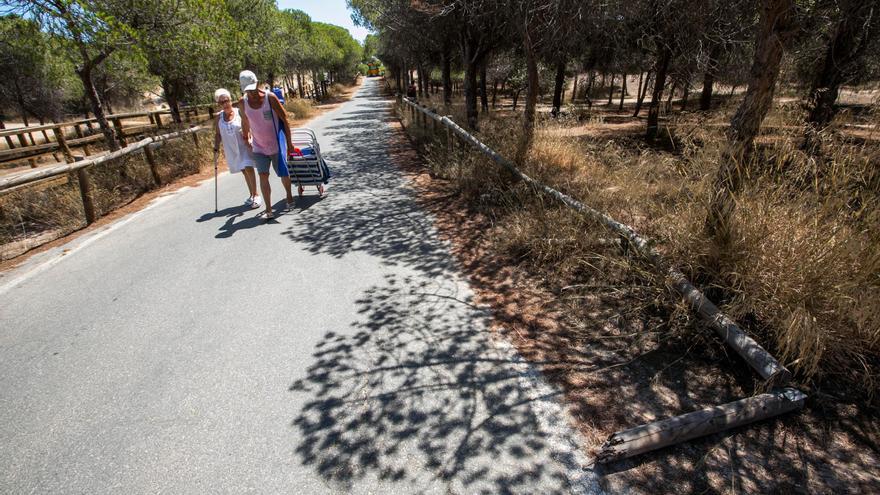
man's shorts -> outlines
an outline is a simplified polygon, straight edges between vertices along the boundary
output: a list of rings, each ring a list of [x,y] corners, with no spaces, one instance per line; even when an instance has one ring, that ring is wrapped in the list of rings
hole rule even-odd
[[[268,174],[269,172],[270,162],[277,176],[281,176],[278,169],[279,163],[279,154],[277,153],[270,155],[266,155],[258,153],[253,153],[254,159],[258,173],[263,174]]]

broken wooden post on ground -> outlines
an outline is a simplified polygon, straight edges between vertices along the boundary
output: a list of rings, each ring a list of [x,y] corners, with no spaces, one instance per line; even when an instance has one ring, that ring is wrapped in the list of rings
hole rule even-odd
[[[642,425],[612,434],[604,443],[596,457],[597,462],[606,463],[617,461],[658,449],[776,416],[802,408],[806,395],[792,388],[777,390],[729,403]]]

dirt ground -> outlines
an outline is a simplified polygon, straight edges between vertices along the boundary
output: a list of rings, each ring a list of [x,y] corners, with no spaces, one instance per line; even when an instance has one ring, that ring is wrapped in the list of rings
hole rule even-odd
[[[675,299],[644,285],[644,278],[624,267],[604,266],[604,276],[584,279],[577,287],[560,287],[552,281],[553,269],[542,271],[500,254],[493,244],[498,221],[479,206],[465,201],[454,183],[432,176],[402,129],[392,144],[394,156],[418,192],[423,206],[434,214],[440,234],[451,243],[456,258],[473,285],[479,302],[493,309],[498,337],[509,339],[526,358],[542,368],[545,376],[564,391],[568,408],[583,439],[583,448],[592,455],[612,432],[760,393],[762,385],[737,356],[730,356],[708,328],[694,343],[663,338],[664,322],[682,314],[673,314]],[[596,466],[609,493],[877,493],[880,489],[880,413],[857,398],[838,396],[831,385],[811,392],[802,411],[611,464]],[[601,124],[574,131],[599,137],[610,132],[627,132],[626,126]]]

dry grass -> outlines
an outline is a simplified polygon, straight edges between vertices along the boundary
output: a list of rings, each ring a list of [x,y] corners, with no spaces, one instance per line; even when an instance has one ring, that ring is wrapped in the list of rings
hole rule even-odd
[[[312,116],[315,110],[312,100],[305,98],[296,98],[294,99],[288,99],[285,103],[285,110],[291,115],[290,118],[298,120],[301,119],[306,119]]]
[[[737,198],[733,244],[721,250],[703,232],[709,188],[724,143],[723,124],[732,106],[710,115],[673,116],[661,147],[649,147],[625,125],[618,133],[600,114],[567,121],[541,121],[525,172],[617,218],[657,241],[658,248],[688,272],[728,313],[745,324],[758,339],[795,371],[803,386],[828,381],[845,384],[848,390],[873,396],[880,390],[880,177],[880,146],[877,141],[848,133],[842,125],[857,120],[846,113],[838,118],[837,127],[823,136],[824,155],[818,160],[798,151],[800,112],[795,104],[783,104],[768,117],[755,162],[747,166],[747,186]],[[495,219],[494,246],[539,273],[553,273],[556,289],[598,276],[616,265],[604,231],[587,225],[576,214],[550,204],[521,185],[511,184],[488,160],[463,152],[447,161],[443,143],[410,122],[407,129],[422,143],[434,173],[455,179],[480,212]],[[519,131],[517,119],[492,113],[481,122],[480,138],[497,150],[512,150]],[[685,317],[669,327],[668,337],[691,340],[702,332]],[[568,132],[586,124],[606,132]],[[460,122],[465,121],[458,105],[447,112]],[[869,122],[876,114],[857,118]],[[643,272],[642,279],[641,283],[652,277]]]

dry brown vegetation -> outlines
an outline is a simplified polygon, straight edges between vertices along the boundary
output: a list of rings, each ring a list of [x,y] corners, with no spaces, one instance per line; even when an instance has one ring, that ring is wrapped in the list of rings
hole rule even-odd
[[[86,224],[76,173],[32,187],[25,187],[0,197],[0,260],[12,258],[36,246],[83,228]],[[130,202],[155,186],[148,166],[142,153],[136,153],[88,169],[97,213],[99,217]],[[189,138],[169,142],[155,151],[160,176],[165,184],[194,173],[211,163],[211,151],[210,144],[203,133],[197,148]]]
[[[810,157],[799,150],[798,108],[791,104],[779,105],[768,118],[757,161],[748,165],[747,186],[737,199],[733,245],[721,251],[706,235],[703,228],[711,183],[724,142],[724,120],[733,108],[729,105],[709,114],[677,114],[668,123],[659,146],[649,147],[642,138],[643,126],[633,124],[634,119],[609,112],[571,111],[567,118],[542,120],[524,172],[630,225],[657,242],[657,247],[682,268],[736,319],[744,323],[761,342],[797,373],[800,383],[810,386],[824,380],[847,383],[849,391],[877,395],[880,352],[880,177],[880,135],[852,133],[845,125],[872,121],[877,111],[858,117],[845,113],[824,137],[824,156]],[[493,166],[487,162],[451,169],[480,203],[497,194],[500,207],[511,210],[499,221],[497,247],[530,267],[552,270],[559,286],[577,284],[590,265],[596,239],[611,236],[594,226],[584,226],[575,212],[561,209],[519,187],[505,188],[502,177],[483,168]],[[480,137],[497,150],[512,150],[518,131],[518,119],[499,111],[482,121]],[[443,147],[436,144],[427,153],[435,162],[444,160]],[[694,325],[669,329],[689,334],[700,331]]]
[[[855,142],[848,134],[829,136],[829,156],[838,170],[835,187],[823,190],[807,180],[793,181],[800,156],[792,147],[797,131],[764,135],[766,167],[755,169],[738,205],[736,253],[715,253],[702,231],[706,190],[724,128],[705,124],[722,121],[732,105],[708,115],[676,116],[663,144],[652,148],[643,143],[644,124],[627,117],[598,112],[556,120],[542,120],[525,172],[607,212],[657,240],[657,247],[682,267],[753,334],[797,372],[797,381],[811,396],[804,411],[598,468],[603,486],[611,492],[660,493],[674,487],[681,493],[733,492],[774,493],[863,493],[880,482],[877,445],[880,433],[875,401],[877,272],[876,214],[877,183],[868,166],[876,150],[872,140]],[[432,211],[476,290],[478,302],[492,308],[500,331],[562,391],[588,451],[594,452],[611,433],[643,423],[742,398],[762,390],[761,381],[664,287],[661,280],[606,230],[518,183],[514,183],[489,160],[456,142],[454,154],[446,155],[445,132],[413,123],[408,111],[401,111],[402,122],[421,153],[430,176],[409,167],[425,207]],[[517,138],[517,118],[500,110],[482,119],[480,137],[505,155]],[[780,325],[801,316],[809,310],[813,327],[827,323],[836,334],[808,337],[808,329]],[[783,353],[806,352],[810,345],[823,346],[821,355],[800,362]],[[860,206],[838,204],[842,191],[861,191]],[[771,116],[783,125],[787,108],[781,108]],[[716,261],[725,261],[724,270],[708,270]],[[443,112],[461,118],[458,108]],[[846,327],[855,318],[861,327]]]

